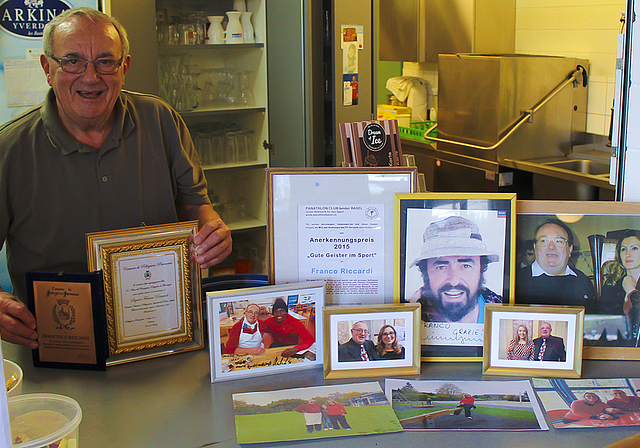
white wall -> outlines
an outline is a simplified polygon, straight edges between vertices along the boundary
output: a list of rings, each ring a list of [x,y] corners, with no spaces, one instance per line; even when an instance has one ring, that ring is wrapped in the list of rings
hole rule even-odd
[[[620,21],[621,15],[626,9],[626,0],[516,0],[516,53],[577,57],[590,60],[590,75],[587,132],[599,135],[608,135],[614,90],[617,38],[621,25]],[[426,79],[432,84],[435,96],[437,93],[437,69],[432,65],[412,63],[405,63],[403,74],[409,76],[420,76]]]

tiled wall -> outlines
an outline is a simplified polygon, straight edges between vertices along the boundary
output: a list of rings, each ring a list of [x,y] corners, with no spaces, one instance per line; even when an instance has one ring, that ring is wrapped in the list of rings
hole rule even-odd
[[[590,75],[587,130],[590,134],[608,135],[613,100],[617,42],[621,25],[620,21],[621,15],[626,9],[626,0],[516,0],[516,38],[515,47],[517,53],[568,56],[588,59],[590,63]],[[437,71],[431,66],[413,63],[404,63],[403,75],[423,77],[432,83],[435,95],[437,95]]]

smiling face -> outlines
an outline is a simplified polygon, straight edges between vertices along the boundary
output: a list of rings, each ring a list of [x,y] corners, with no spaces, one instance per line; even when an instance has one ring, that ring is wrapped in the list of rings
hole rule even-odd
[[[273,315],[274,319],[277,324],[282,324],[287,317],[288,313],[286,309],[279,308],[274,311],[273,310]]]
[[[480,286],[482,276],[480,258],[479,256],[446,256],[427,260],[427,272],[430,290],[437,303],[436,307],[441,309],[445,315],[454,321],[458,321],[477,306],[476,295]]]
[[[527,337],[527,331],[526,327],[522,326],[519,326],[517,332],[519,340],[526,341]]]
[[[536,235],[535,250],[535,259],[545,272],[550,275],[564,275],[573,247],[568,245],[568,234],[563,228],[555,224],[545,224],[539,230]]]
[[[600,401],[599,397],[596,394],[587,392],[588,393],[585,393],[583,397],[584,399],[587,403],[592,405]]]
[[[541,324],[539,330],[541,337],[546,339],[550,336],[552,329],[551,325],[550,324],[545,322],[546,323]]]
[[[384,343],[385,347],[391,347],[393,343],[396,339],[396,334],[394,330],[391,326],[385,326],[381,334],[382,342]]]
[[[625,238],[621,243],[620,248],[620,258],[623,264],[626,269],[635,269],[640,267],[640,240],[634,236]]]
[[[55,92],[59,116],[67,129],[101,128],[109,121],[116,101],[124,84],[124,78],[130,63],[130,56],[122,55],[121,40],[115,28],[110,24],[99,22],[93,22],[85,18],[75,17],[61,24],[55,30],[53,36],[53,56],[59,59],[73,57],[93,61],[98,58],[120,59],[124,56],[122,65],[115,74],[103,75],[96,73],[94,64],[89,63],[83,74],[73,74],[62,71],[59,63],[45,55],[41,56],[41,62],[49,84]]]
[[[363,322],[358,322],[354,324],[351,330],[352,338],[355,342],[361,345],[366,341],[368,334],[368,326]]]
[[[244,313],[246,318],[248,322],[252,325],[256,322],[259,316],[260,310],[259,306],[255,304],[249,304],[246,308]]]

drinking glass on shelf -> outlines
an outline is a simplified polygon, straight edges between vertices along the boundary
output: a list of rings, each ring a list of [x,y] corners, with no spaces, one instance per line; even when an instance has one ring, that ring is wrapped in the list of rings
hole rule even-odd
[[[255,104],[253,93],[249,87],[249,77],[252,72],[248,70],[244,70],[239,72],[240,77],[240,81],[239,104],[246,106],[250,106]]]
[[[225,135],[226,163],[235,163],[239,162],[239,146],[240,136],[238,131],[227,131]]]

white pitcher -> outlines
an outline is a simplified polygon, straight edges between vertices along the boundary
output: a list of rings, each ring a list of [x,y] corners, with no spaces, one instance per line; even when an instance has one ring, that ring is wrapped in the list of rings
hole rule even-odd
[[[252,12],[241,12],[241,23],[243,28],[244,38],[244,43],[255,43],[254,33],[254,29],[251,23]]]
[[[234,0],[233,5],[233,9],[240,12],[245,12],[247,11],[246,6],[246,1],[244,0]]]
[[[225,44],[225,32],[223,28],[221,23],[225,16],[207,16],[207,20],[208,20],[210,24],[207,33],[207,44]]]
[[[242,24],[240,22],[240,18],[241,12],[237,11],[229,11],[226,13],[228,17],[228,22],[226,30],[226,44],[236,44],[245,42]]]

